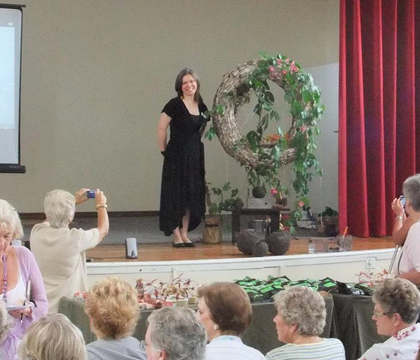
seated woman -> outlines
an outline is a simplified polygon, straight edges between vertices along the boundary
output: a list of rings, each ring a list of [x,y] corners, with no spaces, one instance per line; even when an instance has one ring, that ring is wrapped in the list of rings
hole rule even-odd
[[[420,324],[416,322],[418,318],[420,309],[420,295],[418,290],[409,280],[395,278],[386,280],[377,286],[373,295],[374,309],[372,318],[376,323],[377,331],[379,335],[391,336],[388,340],[381,344],[374,344],[360,359],[364,360],[375,359],[395,359],[414,360],[419,349],[420,337]]]
[[[206,356],[206,360],[232,360],[236,359],[259,360],[265,359],[262,353],[255,349],[242,343],[241,337],[251,324],[252,310],[251,304],[248,296],[244,290],[237,284],[224,282],[218,282],[199,289],[199,300],[197,314],[198,319],[201,321],[206,329],[208,340],[211,342],[207,345]]]
[[[46,315],[48,306],[46,295],[42,278],[40,271],[33,255],[28,249],[22,246],[14,246],[10,244],[13,239],[22,238],[23,234],[23,228],[17,211],[5,200],[0,200],[0,278],[4,279],[0,297],[6,304],[8,311],[8,315],[11,326],[6,338],[0,346],[0,359],[17,359],[16,350],[17,344],[23,336],[26,330],[33,321]],[[28,288],[31,288],[30,298],[27,298]]]
[[[325,301],[319,293],[311,289],[303,287],[292,287],[275,295],[275,304],[277,308],[278,314],[273,320],[276,326],[279,341],[287,344],[269,352],[266,356],[267,360],[273,360],[280,359],[284,360],[301,359],[345,360],[345,351],[343,345],[340,340],[331,338],[321,338],[320,336],[326,324],[326,312]]]
[[[153,311],[147,320],[149,325],[146,333],[145,340],[143,344],[147,355],[147,360],[204,360],[207,340],[206,336],[206,332],[203,326],[195,316],[193,311],[187,307],[181,308],[164,307],[159,310]]]
[[[140,350],[140,342],[131,336],[134,332],[140,315],[140,311],[137,299],[137,293],[131,285],[124,281],[116,277],[110,277],[96,283],[90,290],[87,295],[85,306],[85,311],[89,318],[92,330],[99,340],[87,345],[88,360],[105,360],[109,359],[130,360],[140,359],[141,360],[146,360],[146,356],[145,352]]]
[[[66,191],[60,190],[51,191],[47,194],[44,201],[44,209],[46,216],[46,221],[33,227],[30,237],[31,249],[38,263],[42,274],[49,303],[49,314],[57,313],[60,297],[66,297],[73,298],[75,292],[88,290],[87,283],[85,251],[98,245],[107,234],[109,229],[109,223],[106,204],[107,200],[103,192],[97,189],[95,195],[96,207],[98,214],[97,227],[86,231],[81,229],[69,228],[69,224],[73,221],[75,210],[75,205],[87,201],[87,189],[80,189],[75,196]]]
[[[405,241],[402,241],[403,245],[396,258],[393,266],[392,273],[401,278],[407,279],[417,285],[420,285],[420,248],[419,244],[420,232],[420,174],[417,174],[406,179],[403,184],[403,192],[405,199],[405,211],[409,217],[399,231],[400,234],[404,235],[405,228],[409,226]],[[405,215],[400,212],[401,204],[399,200],[392,204],[394,211],[397,214],[396,223],[404,221]],[[395,236],[397,244],[399,244],[398,240]],[[396,230],[396,224],[393,229]]]
[[[87,360],[85,344],[81,331],[74,325],[70,321],[67,317],[61,314],[55,314],[43,318],[31,325],[24,337],[19,347],[19,360]]]

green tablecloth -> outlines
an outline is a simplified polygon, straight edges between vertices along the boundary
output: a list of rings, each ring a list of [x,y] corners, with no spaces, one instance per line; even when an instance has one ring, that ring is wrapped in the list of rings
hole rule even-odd
[[[325,297],[327,312],[327,320],[322,337],[336,337],[342,341],[346,350],[346,359],[351,360],[356,359],[375,343],[383,342],[385,338],[377,336],[375,324],[372,319],[373,304],[370,297],[363,296],[343,295],[333,294],[335,295]],[[250,327],[245,334],[243,338],[244,343],[259,350],[264,354],[282,344],[277,339],[277,335],[273,319],[277,313],[273,303],[253,304],[253,319]],[[84,306],[83,302],[62,298],[59,305],[59,312],[64,314],[82,331],[86,344],[96,340],[90,329],[88,318],[84,311]],[[143,310],[134,334],[137,339],[143,340],[146,330],[147,318],[152,310]]]

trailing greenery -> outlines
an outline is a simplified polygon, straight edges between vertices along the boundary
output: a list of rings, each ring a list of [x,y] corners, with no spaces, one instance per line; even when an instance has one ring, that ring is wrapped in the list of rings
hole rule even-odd
[[[236,95],[231,92],[225,95],[231,100],[239,104],[249,102],[251,93],[256,94],[257,102],[252,111],[258,118],[256,129],[249,132],[234,146],[245,145],[258,155],[259,165],[256,167],[251,167],[245,164],[249,184],[253,187],[266,185],[282,194],[288,194],[290,190],[285,188],[279,179],[279,170],[283,165],[280,160],[282,153],[290,149],[295,149],[293,164],[294,179],[293,186],[297,199],[296,204],[302,201],[307,202],[308,184],[316,174],[322,175],[323,173],[318,160],[315,155],[316,147],[315,138],[320,131],[317,125],[325,108],[320,102],[321,92],[314,83],[311,75],[302,71],[299,64],[283,55],[271,56],[261,51],[257,67],[249,76],[240,92],[237,88]],[[290,105],[291,125],[287,132],[278,125],[276,136],[264,134],[271,121],[279,121],[280,117],[275,105],[275,98],[270,88],[269,81],[273,82],[284,90],[284,100]],[[216,104],[210,113],[222,115],[225,109],[222,105]],[[211,141],[217,134],[215,129],[212,125],[205,135]],[[291,218],[295,220],[300,218],[300,207],[296,205],[296,209],[292,211]]]
[[[226,182],[221,188],[211,187],[211,183],[206,183],[206,201],[210,215],[214,216],[221,213],[223,211],[230,211],[237,206],[243,205],[242,201],[237,195],[239,191],[238,189],[232,189],[230,182]]]

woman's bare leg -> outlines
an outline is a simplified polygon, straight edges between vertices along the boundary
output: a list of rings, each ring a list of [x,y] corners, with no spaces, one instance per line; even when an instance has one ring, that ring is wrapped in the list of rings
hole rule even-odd
[[[178,226],[177,228],[173,230],[173,241],[176,245],[177,244],[183,243],[183,242],[180,231],[179,227]]]
[[[181,230],[180,228],[180,233],[182,241],[185,243],[189,243],[191,242],[189,238],[188,237],[188,230],[190,219],[190,213],[189,209],[186,210],[186,214],[182,219],[182,224],[183,226]]]

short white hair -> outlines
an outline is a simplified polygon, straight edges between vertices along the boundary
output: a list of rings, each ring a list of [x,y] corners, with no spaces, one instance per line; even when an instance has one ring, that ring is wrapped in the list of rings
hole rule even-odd
[[[51,227],[58,228],[67,227],[74,218],[75,210],[75,197],[70,193],[66,191],[62,190],[54,190],[49,192],[46,196],[44,200],[44,209],[46,216],[48,222],[50,223]]]
[[[18,214],[15,208],[11,204],[4,200],[0,200],[0,230],[9,230],[13,231],[13,239],[19,238],[23,238],[23,228]]]
[[[207,341],[206,330],[202,324],[196,317],[194,313],[191,309],[184,307],[178,308],[164,307],[159,310],[154,310],[147,320],[149,324],[151,345],[153,353],[164,350],[168,360],[204,360]]]
[[[6,305],[3,300],[0,300],[0,344],[4,341],[8,333],[9,327],[10,329],[10,324],[8,318],[8,313],[6,309]]]
[[[70,321],[64,314],[53,314],[41,319],[31,325],[27,331],[19,347],[18,352],[20,360],[87,360],[87,356],[84,339],[80,330],[74,325]]]

